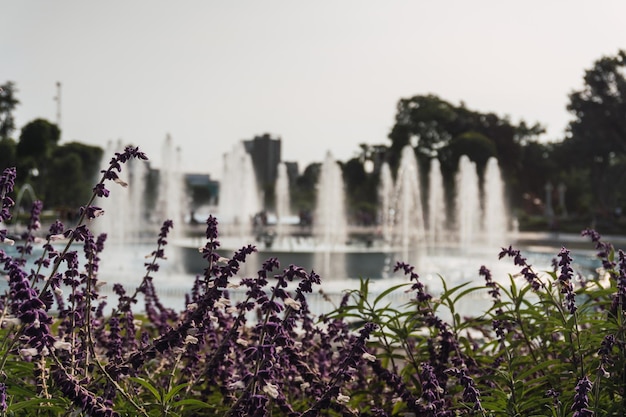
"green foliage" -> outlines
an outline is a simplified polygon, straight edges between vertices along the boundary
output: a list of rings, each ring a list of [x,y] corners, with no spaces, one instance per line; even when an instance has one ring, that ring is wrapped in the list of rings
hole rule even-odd
[[[467,155],[471,161],[475,162],[478,167],[484,167],[490,157],[497,157],[497,149],[495,143],[484,135],[477,132],[465,132],[450,141],[446,150],[448,157],[447,163],[454,167],[458,166],[458,161],[461,156]]]
[[[43,199],[48,207],[78,207],[91,196],[91,189],[99,170],[101,157],[103,152],[101,148],[75,142],[71,142],[57,147],[53,150],[48,168],[49,174],[45,179],[45,185]]]
[[[2,138],[0,141],[0,170],[16,165],[16,143],[13,139],[7,138]]]
[[[597,415],[616,415],[624,406],[626,351],[626,316],[622,301],[616,293],[618,283],[614,280],[606,281],[603,276],[583,283],[576,289],[577,312],[573,315],[566,309],[565,296],[556,271],[541,274],[541,287],[537,292],[514,276],[496,285],[503,296],[493,300],[490,308],[484,296],[492,287],[467,283],[449,289],[442,276],[442,292],[428,301],[420,301],[418,297],[399,308],[385,299],[397,293],[404,293],[409,284],[391,287],[374,299],[369,294],[369,281],[362,281],[360,289],[350,291],[352,302],[334,312],[332,317],[358,323],[370,321],[378,325],[374,341],[370,340],[369,348],[384,367],[399,375],[412,395],[417,399],[424,394],[420,372],[425,364],[448,367],[463,365],[473,377],[481,394],[482,406],[488,416],[562,416],[569,415],[575,399],[577,381],[586,375],[593,382],[593,390],[590,394],[591,410]],[[463,410],[463,401],[453,379],[446,379],[441,392],[446,404],[457,410]],[[456,311],[456,306],[465,302],[475,302],[477,296],[486,304],[485,312],[475,317],[461,317]],[[615,337],[615,342],[608,351],[602,352],[606,336]],[[615,277],[623,273],[616,269],[605,273]],[[502,338],[496,335],[496,328],[503,328]],[[399,406],[397,413],[410,410]],[[551,391],[559,395],[555,398],[548,396]],[[437,323],[443,317],[445,324]]]
[[[15,96],[17,89],[12,81],[7,81],[6,83],[0,86],[0,140],[2,140],[10,138],[12,133],[15,129],[15,124],[13,114],[15,107],[20,103]]]
[[[499,117],[492,113],[483,113],[470,110],[463,104],[456,106],[433,95],[422,96],[418,95],[407,99],[401,99],[397,105],[396,121],[389,136],[391,144],[389,157],[394,168],[398,162],[400,153],[403,147],[408,144],[415,145],[419,153],[429,156],[438,155],[442,165],[453,165],[453,161],[448,164],[448,154],[443,151],[453,139],[469,133],[480,134],[492,141],[502,165],[517,165],[523,142],[536,137],[545,131],[538,123],[530,127],[523,121],[517,126],[512,124],[508,119]]]
[[[453,183],[460,154],[468,154],[472,160],[476,162],[479,172],[484,171],[484,165],[489,156],[497,156],[505,180],[513,196],[521,195],[528,188],[518,179],[531,177],[534,182],[546,182],[545,172],[528,171],[522,160],[525,145],[533,141],[545,131],[540,124],[529,125],[522,121],[516,125],[509,120],[492,113],[484,113],[468,109],[464,104],[454,105],[434,95],[418,96],[402,99],[398,102],[395,123],[389,135],[391,143],[386,157],[395,173],[402,149],[407,144],[414,146],[422,167],[429,158],[436,157],[440,160],[445,183],[449,184]]]
[[[621,157],[626,155],[626,99],[626,77],[624,71],[626,67],[626,51],[621,50],[614,56],[606,56],[599,59],[594,63],[593,67],[585,72],[583,88],[570,94],[567,108],[574,117],[568,128],[568,137],[564,140],[565,150],[578,166],[589,170],[592,194],[596,203],[599,208],[613,207],[615,190],[611,175],[611,167],[618,165],[623,172],[626,165]],[[620,200],[624,198],[622,194],[618,192]]]
[[[37,119],[25,125],[22,129],[17,147],[17,153],[18,157],[23,158],[29,157],[33,159],[39,169],[50,157],[60,138],[60,129],[54,124],[43,119]]]
[[[315,208],[316,186],[319,176],[321,167],[321,163],[313,163],[306,167],[304,171],[297,179],[291,195],[293,208],[297,211],[311,211]]]
[[[278,262],[270,259],[254,278],[234,278],[253,247],[244,248],[227,262],[211,251],[219,246],[216,219],[207,219],[207,242],[202,250],[209,262],[204,276],[198,276],[180,315],[159,302],[151,275],[159,270],[157,259],[163,259],[170,221],[164,223],[152,261],[145,261],[146,274],[132,296],[121,285],[115,289],[120,301],[109,316],[103,314],[97,273],[101,252],[84,222],[102,213],[90,205],[118,165],[116,159],[102,177],[73,229],[47,234],[41,259],[56,259],[50,264],[42,261],[29,273],[18,259],[29,250],[16,251],[16,259],[1,252],[2,267],[11,276],[0,316],[0,412],[9,415],[140,415],[144,416],[247,415],[259,410],[259,415],[321,416],[432,415],[533,416],[564,416],[585,408],[599,416],[616,414],[626,407],[626,253],[615,250],[590,231],[604,268],[594,280],[576,280],[568,250],[562,249],[554,271],[535,272],[518,250],[503,249],[499,257],[512,256],[520,272],[493,278],[482,266],[472,281],[452,286],[440,276],[440,292],[430,294],[410,265],[397,264],[410,279],[377,293],[370,292],[370,280],[362,280],[358,289],[349,291],[339,307],[315,321],[305,300],[320,277],[292,265],[280,272]],[[34,209],[26,242],[35,242],[39,223]],[[131,307],[143,293],[146,315],[134,316]],[[465,303],[484,306],[471,316],[460,313]],[[137,149],[128,147],[118,158],[143,157]],[[237,284],[245,287],[239,302],[229,299]],[[69,250],[79,241],[85,264],[79,265],[78,252]],[[69,297],[60,301],[52,293],[60,296],[61,276]],[[57,249],[51,242],[63,236],[68,240]],[[63,258],[68,271],[59,273]]]
[[[352,158],[342,166],[343,177],[348,203],[350,210],[349,217],[358,224],[373,224],[376,218],[377,201],[371,197],[377,195],[378,178],[372,173],[365,172],[364,162],[359,158]]]

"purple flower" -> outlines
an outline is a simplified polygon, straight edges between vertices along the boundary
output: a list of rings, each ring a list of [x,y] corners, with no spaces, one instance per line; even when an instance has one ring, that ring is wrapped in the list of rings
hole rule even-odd
[[[32,244],[35,240],[34,232],[40,228],[40,215],[42,211],[43,205],[42,201],[37,200],[32,203],[30,218],[26,230],[21,237],[25,243],[17,247],[18,252],[23,255],[27,255],[32,253],[33,248]]]
[[[210,215],[209,216],[206,221],[207,227],[206,232],[206,236],[207,240],[211,241],[215,241],[218,237],[218,222],[217,220],[214,216]]]
[[[615,346],[616,340],[615,336],[613,334],[610,334],[606,335],[601,343],[601,346],[599,350],[598,349],[598,353],[603,358],[611,354],[613,347]]]
[[[612,353],[613,348],[616,343],[616,337],[612,334],[606,335],[601,343],[601,347],[599,348],[597,353],[600,357],[600,362],[599,369],[603,375],[607,375],[606,367],[612,365],[613,363],[610,357]]]
[[[94,219],[104,214],[104,210],[100,207],[94,206],[88,205],[90,206],[81,206],[80,209],[80,214],[81,216],[85,215],[88,219]]]
[[[90,415],[96,417],[116,417],[120,415],[112,409],[109,404],[106,404],[104,399],[97,397],[85,388],[62,368],[56,367],[52,373],[52,376],[63,394],[73,402],[77,406],[84,410]]]
[[[46,304],[39,298],[36,290],[32,288],[26,274],[21,267],[21,264],[15,260],[9,259],[6,263],[9,277],[10,299],[10,310],[12,315],[20,320],[24,327],[23,333],[25,337],[24,342],[30,346],[40,351],[53,345],[54,339],[50,332],[50,326],[53,320],[48,315],[46,311]]]
[[[588,236],[592,241],[595,245],[595,247],[598,251],[596,256],[601,260],[604,269],[608,271],[613,271],[615,266],[615,262],[611,261],[609,258],[614,249],[610,243],[606,243],[601,240],[601,235],[596,231],[592,229],[587,229],[580,233],[583,236]]]
[[[532,270],[531,265],[528,264],[526,258],[522,256],[520,250],[515,250],[510,246],[507,248],[503,248],[499,254],[499,260],[506,256],[514,258],[514,264],[517,266],[523,266],[521,273],[534,291],[538,291],[541,287],[541,283],[538,278],[537,274]]]
[[[93,188],[94,193],[99,197],[108,197],[110,193],[110,192],[104,185],[104,183],[100,182]]]
[[[572,259],[570,256],[570,251],[563,247],[558,255],[560,259],[558,263],[560,267],[560,273],[558,277],[558,281],[561,287],[561,293],[565,295],[565,299],[566,307],[571,314],[575,314],[577,307],[575,301],[575,294],[573,290],[573,286],[571,281],[573,273],[571,266]]]
[[[13,191],[15,183],[16,173],[16,167],[6,168],[0,176],[0,222],[4,222],[11,219],[11,214],[9,210],[14,204],[13,199],[8,195]],[[0,233],[0,238],[4,237]]]
[[[104,180],[110,180],[118,183],[124,186],[127,184],[120,180],[119,177],[115,171],[121,172],[121,164],[122,164],[133,158],[144,160],[148,159],[146,155],[142,152],[140,152],[138,147],[127,146],[122,153],[115,153],[115,156],[110,160],[108,169],[100,171],[103,175],[101,181],[93,187],[94,196],[103,197],[108,197],[110,192],[104,185]]]
[[[546,392],[546,396],[552,398],[553,403],[555,407],[560,407],[561,403],[559,399],[560,393],[557,391],[553,389],[548,389]]]
[[[436,413],[438,409],[444,405],[444,403],[441,399],[441,394],[443,391],[434,372],[434,368],[428,363],[422,363],[422,397],[426,402],[430,411]]]
[[[5,413],[8,407],[6,402],[7,396],[6,390],[6,386],[4,383],[0,383],[0,412]]]
[[[409,411],[416,412],[423,412],[423,410],[418,407],[418,399],[414,397],[400,376],[396,373],[384,368],[379,360],[377,360],[371,363],[372,368],[376,376],[382,380],[390,389],[406,403]]]
[[[174,225],[173,221],[168,219],[169,220],[165,220],[160,230],[160,232],[158,236],[157,244],[161,246],[163,246],[167,245],[167,240],[166,240],[169,232],[174,226]]]
[[[591,391],[592,385],[591,381],[585,376],[579,380],[575,388],[576,392],[574,398],[574,402],[570,410],[573,411],[573,417],[589,417],[593,416],[593,412],[587,408],[589,405],[588,393]]]
[[[490,296],[494,299],[494,303],[498,303],[501,299],[498,284],[493,281],[492,276],[490,270],[483,265],[479,270],[479,275],[484,277],[485,281],[485,285],[490,288],[488,292]]]
[[[477,411],[483,410],[480,400],[480,393],[475,384],[473,380],[467,373],[465,369],[451,368],[448,372],[452,374],[458,378],[461,385],[464,388],[462,396],[463,401],[465,402],[474,404],[472,410]]]
[[[621,308],[622,310],[626,310],[626,254],[620,249],[618,252],[619,266],[619,271],[612,270],[611,276],[616,279],[617,283],[617,290],[614,295],[611,307],[611,312],[617,312],[618,308]]]
[[[417,291],[417,298],[419,302],[424,302],[429,301],[432,297],[431,295],[425,292],[425,288],[423,284],[419,280],[419,275],[414,272],[414,267],[406,263],[398,262],[394,268],[394,272],[395,272],[401,269],[404,271],[405,275],[409,275],[411,281],[415,281],[411,289]]]

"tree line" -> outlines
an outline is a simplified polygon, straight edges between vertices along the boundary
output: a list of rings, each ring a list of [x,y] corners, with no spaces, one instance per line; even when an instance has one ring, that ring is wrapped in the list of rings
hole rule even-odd
[[[473,110],[464,103],[454,104],[435,95],[417,95],[398,100],[394,124],[388,136],[388,142],[380,144],[361,144],[352,159],[341,163],[345,180],[351,217],[365,223],[376,221],[378,169],[383,161],[389,162],[393,173],[398,166],[402,149],[411,144],[425,175],[433,158],[439,159],[445,183],[452,184],[460,155],[467,155],[476,164],[480,176],[489,157],[497,157],[507,187],[509,203],[515,214],[523,220],[542,216],[545,207],[546,185],[550,183],[555,191],[558,185],[566,189],[565,198],[569,221],[576,227],[583,225],[614,230],[622,226],[621,211],[626,203],[626,52],[621,49],[616,55],[600,57],[584,74],[582,89],[570,93],[567,109],[572,116],[563,138],[549,142],[541,139],[546,130],[540,123],[514,122],[507,116]],[[103,152],[101,148],[76,142],[59,144],[60,130],[55,124],[43,119],[32,120],[22,128],[17,139],[12,138],[16,128],[12,112],[19,103],[14,83],[8,82],[0,87],[0,168],[15,165],[18,169],[18,188],[28,181],[48,207],[72,206],[81,205],[89,194]],[[319,173],[319,164],[310,164],[293,183],[294,210],[311,210],[314,205],[316,180]]]
[[[419,95],[399,100],[394,123],[388,137],[390,143],[377,145],[362,144],[359,154],[342,165],[352,210],[372,212],[367,197],[376,192],[378,178],[376,173],[366,173],[365,161],[388,161],[394,173],[405,145],[413,146],[425,178],[432,159],[437,158],[440,163],[445,183],[452,185],[460,156],[466,154],[476,165],[481,176],[489,157],[497,157],[508,191],[508,199],[514,214],[522,220],[522,227],[533,228],[533,219],[539,219],[538,227],[570,227],[578,232],[581,227],[593,226],[601,230],[626,232],[621,212],[626,205],[626,52],[621,50],[614,56],[606,56],[599,59],[585,72],[582,89],[570,93],[567,109],[572,116],[563,138],[551,141],[541,140],[546,129],[539,123],[513,122],[507,117],[472,110],[462,102],[456,105],[435,95]],[[543,217],[546,201],[546,187],[552,186],[553,202],[556,202],[558,186],[565,188],[566,213],[555,212],[555,218],[563,223],[556,226]]]
[[[94,182],[98,172],[103,151],[100,147],[88,145],[75,141],[59,145],[61,131],[57,125],[41,118],[31,121],[22,127],[17,140],[12,138],[16,128],[13,113],[20,101],[16,98],[17,89],[14,83],[9,81],[0,86],[0,171],[8,167],[15,166],[17,170],[16,191],[29,184],[34,191],[36,198],[44,202],[46,208],[67,209],[83,205],[89,199]]]

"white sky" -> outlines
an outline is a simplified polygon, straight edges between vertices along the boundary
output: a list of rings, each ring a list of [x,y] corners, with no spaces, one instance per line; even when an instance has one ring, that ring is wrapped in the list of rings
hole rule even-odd
[[[220,176],[222,154],[230,150],[236,141],[267,132],[283,139],[283,160],[299,161],[302,170],[309,162],[322,161],[328,149],[337,159],[346,160],[358,153],[358,143],[389,144],[387,136],[393,124],[398,99],[431,92],[457,105],[462,99],[470,109],[507,115],[514,121],[540,122],[548,127],[547,140],[561,138],[570,116],[565,109],[570,91],[582,88],[584,71],[603,55],[615,55],[620,48],[626,48],[626,1],[419,1],[379,1],[211,0],[159,1],[0,0],[0,83],[10,80],[16,82],[21,103],[16,112],[18,128],[39,116],[56,122],[56,81],[62,82],[62,118],[63,142],[74,140],[106,147],[107,141],[121,139],[141,147],[157,167],[161,164],[161,146],[168,132],[180,147],[185,170]]]

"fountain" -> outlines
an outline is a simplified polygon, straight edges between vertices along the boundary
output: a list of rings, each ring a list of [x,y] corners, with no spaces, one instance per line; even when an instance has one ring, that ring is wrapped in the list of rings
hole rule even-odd
[[[283,164],[279,165],[276,187],[276,222],[260,226],[254,236],[248,228],[244,233],[240,218],[249,218],[263,209],[259,206],[251,211],[242,196],[258,195],[252,167],[247,168],[247,163],[250,159],[242,146],[236,146],[231,154],[226,156],[217,215],[219,222],[221,255],[231,256],[233,252],[248,244],[254,244],[259,252],[250,255],[240,271],[242,275],[256,274],[264,261],[271,257],[278,257],[282,268],[293,264],[318,273],[333,280],[361,277],[381,277],[385,262],[385,253],[379,248],[368,247],[365,241],[350,239],[345,209],[345,193],[341,168],[329,151],[321,167],[317,188],[317,196],[312,229],[292,224],[288,209],[290,205],[286,169]],[[204,243],[199,239],[188,239],[177,243],[185,257],[185,265],[190,272],[201,272],[206,265],[204,260],[198,255],[198,247]],[[248,209],[247,214],[242,214],[241,209]],[[252,197],[249,201],[260,201]],[[286,233],[290,229],[293,233]]]
[[[285,164],[279,164],[276,185],[276,220],[264,225],[253,234],[251,218],[262,210],[251,160],[241,142],[226,156],[217,215],[220,225],[221,254],[227,256],[249,243],[257,246],[258,252],[249,257],[241,272],[242,275],[254,275],[268,257],[277,257],[284,268],[293,263],[308,270],[313,269],[328,279],[335,280],[360,277],[385,278],[393,276],[390,267],[398,261],[410,263],[432,278],[439,272],[447,273],[453,281],[464,280],[469,273],[474,277],[476,268],[467,266],[476,262],[476,255],[491,239],[484,236],[505,236],[507,226],[497,219],[505,218],[503,188],[496,162],[490,162],[485,175],[485,185],[480,184],[475,164],[465,155],[460,158],[456,179],[454,211],[446,206],[446,193],[439,161],[432,159],[426,186],[428,198],[423,198],[420,171],[414,149],[410,146],[403,148],[395,182],[388,164],[382,163],[378,191],[379,214],[378,239],[367,242],[356,238],[348,232],[353,229],[346,221],[345,195],[341,168],[328,151],[321,165],[312,228],[287,226],[282,219],[289,218],[289,188]],[[181,244],[187,253],[185,262],[189,271],[200,272],[206,266],[196,249],[204,243],[199,239],[194,242]],[[483,222],[483,216],[489,216],[490,222]],[[480,189],[486,190],[482,199]],[[455,219],[447,218],[451,213]],[[425,214],[423,204],[428,208]]]
[[[183,216],[182,210],[186,200],[184,193],[184,184],[180,168],[180,151],[174,148],[171,137],[167,135],[163,147],[162,166],[159,173],[159,184],[156,199],[157,204],[153,207],[148,207],[146,196],[148,177],[148,163],[142,160],[134,159],[129,160],[125,169],[121,175],[123,181],[127,183],[126,187],[119,186],[112,182],[107,182],[106,186],[110,191],[110,195],[106,198],[98,198],[94,204],[102,208],[106,214],[93,222],[93,229],[95,233],[107,233],[107,241],[116,244],[124,245],[145,239],[152,239],[157,235],[162,224],[167,219],[173,220],[175,226],[172,233],[182,230]],[[109,141],[105,155],[112,155],[116,152],[122,152],[124,147],[120,140],[115,143]],[[103,170],[107,168],[111,158],[102,161],[101,165]]]
[[[380,172],[380,178],[378,190],[379,196],[379,205],[378,222],[381,228],[381,233],[384,245],[389,247],[392,243],[393,233],[394,212],[393,203],[394,183],[389,164],[386,162],[382,164]]]
[[[403,149],[395,181],[388,164],[381,164],[379,191],[379,239],[367,244],[355,238],[354,228],[346,222],[342,171],[329,152],[322,164],[317,189],[317,204],[314,214],[314,226],[308,236],[309,228],[282,227],[289,216],[289,189],[285,164],[279,164],[276,186],[276,239],[269,244],[253,234],[252,219],[262,208],[250,158],[241,142],[226,156],[219,203],[215,213],[218,218],[222,256],[231,257],[234,251],[248,244],[255,244],[259,251],[248,258],[239,275],[254,276],[264,261],[270,257],[277,257],[283,269],[292,264],[320,273],[324,281],[324,290],[336,296],[343,290],[358,287],[357,277],[374,278],[379,293],[395,283],[407,281],[403,275],[390,273],[390,266],[398,260],[412,264],[432,293],[436,294],[441,287],[440,277],[445,277],[448,287],[479,278],[477,272],[482,263],[490,267],[495,276],[506,277],[511,269],[510,263],[494,267],[498,251],[493,245],[506,245],[507,227],[503,184],[496,160],[489,160],[485,171],[484,184],[480,185],[475,165],[465,155],[459,159],[454,210],[446,207],[445,191],[439,161],[432,159],[427,181],[428,199],[423,199],[420,171],[414,150],[410,146]],[[102,206],[116,215],[96,219],[95,224],[108,218],[114,221],[104,229],[108,232],[137,230],[141,227],[129,227],[128,222],[139,225],[146,218],[156,219],[157,215],[138,204],[146,190],[142,180],[146,175],[145,167],[128,167],[128,190],[117,188],[111,192],[111,198],[102,201]],[[174,220],[182,216],[183,199],[180,185],[179,157],[169,136],[165,143],[159,195],[156,206],[160,207],[165,216]],[[168,270],[167,281],[159,284],[174,290],[208,266],[197,250],[206,243],[204,237],[176,239],[186,272]],[[157,225],[149,223],[150,234],[154,237],[158,232]],[[126,276],[128,271],[113,271],[112,275],[119,277]],[[454,223],[445,215],[454,214]],[[476,248],[489,248],[484,253]],[[129,205],[139,209],[129,211]],[[123,256],[135,255],[129,251]]]
[[[264,240],[252,235],[250,219],[261,210],[250,158],[239,143],[225,158],[225,168],[218,212],[223,252],[225,257],[246,244],[255,243],[260,252],[252,256],[241,273],[254,274],[266,258],[276,256],[284,267],[292,263],[333,278],[366,276],[371,277],[390,277],[391,266],[397,261],[404,261],[431,273],[447,266],[468,270],[458,262],[476,261],[472,256],[481,248],[486,247],[487,236],[506,236],[506,220],[503,225],[498,219],[505,219],[503,189],[496,162],[490,162],[485,175],[485,185],[481,186],[475,165],[466,155],[460,158],[456,181],[455,211],[446,208],[445,192],[439,160],[433,158],[429,172],[427,210],[425,214],[422,207],[420,171],[414,149],[410,146],[403,148],[395,182],[388,164],[381,165],[378,191],[379,215],[379,240],[369,243],[368,247],[350,238],[345,212],[345,199],[341,169],[329,151],[321,165],[311,237],[301,230],[293,236],[282,220],[289,217],[289,188],[284,164],[279,165],[276,187],[276,223],[267,227],[274,239]],[[252,210],[241,201],[253,201]],[[481,203],[481,187],[486,191]],[[454,214],[454,222],[446,216],[450,213]],[[481,220],[488,215],[489,223]],[[197,264],[193,269],[200,271]]]
[[[478,235],[481,222],[480,215],[480,200],[478,176],[476,170],[476,165],[466,155],[462,155],[459,161],[459,168],[456,180],[456,230],[458,234],[459,247],[462,253],[466,254],[476,241]]]
[[[185,186],[182,174],[180,170],[181,163],[180,158],[180,148],[174,146],[171,136],[168,134],[163,144],[162,149],[161,167],[159,175],[159,189],[157,203],[157,211],[152,217],[157,224],[161,224],[168,219],[173,221],[174,227],[170,233],[170,238],[177,238],[182,237],[184,218],[184,208],[189,205],[185,193]]]
[[[282,244],[287,238],[288,233],[287,226],[288,226],[287,221],[291,216],[291,212],[290,205],[291,203],[289,187],[289,181],[286,164],[282,162],[278,164],[277,177],[275,188],[276,204],[276,239]]]
[[[341,169],[337,162],[333,159],[332,154],[328,152],[321,168],[320,176],[317,187],[317,197],[313,228],[313,234],[316,240],[317,246],[324,250],[332,250],[345,244],[347,240],[347,224],[345,202],[345,192]]]
[[[507,245],[508,229],[508,211],[505,203],[504,186],[497,160],[493,157],[488,160],[484,178],[484,206],[483,227],[486,240],[486,244],[488,248],[496,248]]]
[[[431,160],[431,165],[429,175],[428,212],[428,246],[431,251],[439,245],[443,243],[446,224],[446,210],[443,180],[441,172],[439,160],[435,158]]]
[[[159,170],[157,191],[153,197],[149,195],[149,184],[151,180],[148,162],[137,159],[130,159],[123,168],[119,178],[128,184],[123,187],[111,181],[106,181],[106,186],[110,191],[108,198],[98,198],[93,204],[104,209],[104,215],[93,220],[89,226],[95,234],[106,233],[107,237],[103,255],[116,262],[104,262],[99,273],[102,281],[114,283],[122,281],[126,284],[133,285],[138,283],[146,272],[144,264],[148,255],[156,249],[157,236],[164,221],[168,218],[174,222],[174,228],[169,232],[168,241],[183,233],[183,210],[186,201],[180,165],[180,151],[174,147],[172,138],[167,135],[162,148],[162,165]],[[161,269],[170,274],[180,274],[180,265],[176,250],[167,247],[166,252],[167,260],[160,260]],[[122,141],[108,142],[104,160],[101,163],[102,169],[106,169],[115,152],[122,152],[124,147]],[[169,280],[160,284],[163,288],[181,285],[181,281]]]
[[[137,240],[139,231],[143,229],[142,216],[145,185],[145,177],[142,173],[143,161],[130,160],[125,171],[120,174],[121,178],[128,186],[123,187],[109,181],[105,184],[110,192],[109,197],[98,197],[93,204],[100,207],[104,210],[104,215],[94,220],[92,227],[94,234],[107,233],[107,241],[116,245],[121,245]],[[111,158],[117,152],[122,152],[124,147],[122,140],[116,142],[108,141],[105,153],[106,157],[101,162],[101,170],[107,169]]]
[[[253,218],[262,211],[261,200],[259,193],[251,157],[246,151],[243,142],[238,142],[229,153],[224,155],[223,172],[220,188],[220,194],[218,206],[217,217],[220,222],[222,233],[239,238],[239,242],[251,241],[253,232]]]
[[[315,212],[313,220],[313,234],[315,246],[315,252],[314,263],[322,274],[328,276],[346,276],[344,248],[348,239],[344,183],[341,168],[328,151],[322,165],[317,186],[317,196]]]
[[[440,272],[453,281],[462,281],[475,273],[472,267],[480,254],[496,255],[499,246],[508,245],[507,218],[506,206],[504,202],[504,187],[496,159],[490,160],[486,168],[484,184],[480,183],[476,165],[465,155],[460,158],[456,176],[454,210],[447,209],[446,194],[439,160],[431,160],[428,181],[428,197],[426,202],[427,212],[422,212],[421,184],[419,176],[420,171],[413,148],[407,145],[402,152],[395,185],[387,164],[382,164],[379,187],[379,218],[383,241],[393,257],[386,263],[393,264],[397,261],[408,262],[433,280]],[[452,214],[454,218],[448,218],[448,214]]]
[[[425,241],[425,232],[421,198],[419,170],[414,150],[411,146],[407,144],[402,151],[394,191],[394,229],[392,246],[401,249],[401,260],[417,266]]]

